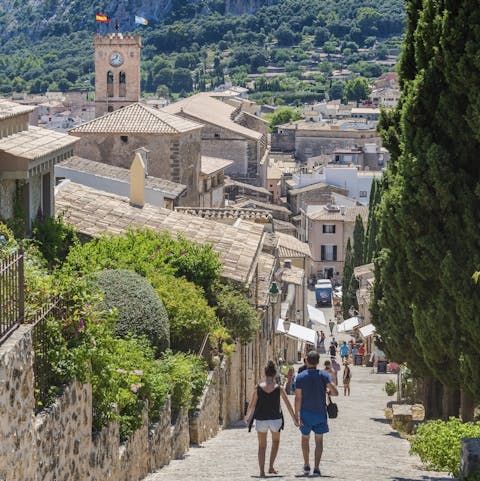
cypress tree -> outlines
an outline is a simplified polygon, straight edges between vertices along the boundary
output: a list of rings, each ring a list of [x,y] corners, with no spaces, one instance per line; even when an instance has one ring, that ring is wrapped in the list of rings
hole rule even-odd
[[[480,401],[480,370],[477,365],[480,354],[480,297],[471,275],[480,265],[480,245],[478,233],[480,222],[480,165],[478,158],[480,142],[480,64],[477,59],[480,40],[480,4],[471,0],[408,0],[407,5],[407,32],[399,73],[403,99],[395,112],[383,115],[380,125],[384,142],[393,156],[384,182],[385,190],[382,200],[379,239],[381,250],[376,266],[378,284],[375,288],[374,322],[390,352],[404,352],[403,358],[417,364],[418,371],[429,372],[449,388],[461,387],[466,395]]]
[[[353,262],[353,254],[350,239],[350,237],[347,242],[345,258],[342,279],[342,312],[344,319],[350,317],[348,312],[350,307],[353,305],[353,300],[351,297],[351,290],[350,286],[353,274],[354,265]]]
[[[381,193],[382,189],[380,181],[374,178],[370,194],[368,222],[364,245],[364,263],[367,264],[372,262],[377,253],[377,238],[379,226],[379,215],[378,211],[381,198]]]
[[[353,246],[354,258],[353,262],[355,268],[356,267],[363,264],[364,256],[364,245],[365,231],[363,222],[362,217],[358,214],[355,220],[354,230],[353,235]]]

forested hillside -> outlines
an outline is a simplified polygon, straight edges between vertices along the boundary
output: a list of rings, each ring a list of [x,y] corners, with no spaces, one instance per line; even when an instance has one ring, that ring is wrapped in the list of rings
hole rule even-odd
[[[144,92],[181,93],[212,88],[223,81],[226,73],[238,83],[245,84],[248,73],[262,73],[267,65],[277,66],[290,73],[289,85],[263,85],[263,91],[279,92],[297,90],[291,87],[295,80],[304,80],[305,72],[318,77],[311,80],[317,84],[315,95],[321,95],[329,85],[324,81],[338,60],[323,62],[318,52],[341,53],[340,66],[352,68],[363,76],[372,77],[381,73],[377,65],[372,68],[372,59],[386,57],[390,49],[399,45],[399,37],[404,30],[404,0],[265,0],[137,0],[84,2],[80,0],[0,0],[0,95],[25,90],[34,93],[56,90],[86,89],[93,84],[93,62],[92,33],[113,31],[113,24],[118,20],[121,31],[132,31],[134,15],[141,15],[149,20],[149,25],[140,27],[144,41],[142,72]],[[113,20],[109,25],[95,24],[96,12],[103,12]],[[241,15],[231,15],[239,12],[254,12]]]

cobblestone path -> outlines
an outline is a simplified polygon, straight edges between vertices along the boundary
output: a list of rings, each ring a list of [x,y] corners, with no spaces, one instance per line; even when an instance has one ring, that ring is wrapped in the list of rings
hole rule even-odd
[[[329,421],[330,433],[325,436],[323,458],[320,466],[323,478],[328,478],[332,481],[444,481],[453,479],[444,474],[422,471],[419,458],[408,455],[409,443],[397,434],[384,419],[384,410],[387,400],[386,394],[382,389],[385,382],[395,376],[373,373],[371,368],[352,366],[351,397],[343,397],[343,387],[339,387],[340,395],[337,399],[339,418]],[[149,475],[144,481],[245,481],[258,478],[257,441],[254,429],[250,434],[242,422],[238,426],[221,431],[217,437],[208,441],[199,447],[191,447],[183,459],[174,461],[157,472]],[[303,464],[300,443],[300,434],[286,411],[285,423],[276,464],[279,474],[266,477],[287,481],[303,477],[301,470]],[[311,440],[311,457],[313,454],[313,440]]]

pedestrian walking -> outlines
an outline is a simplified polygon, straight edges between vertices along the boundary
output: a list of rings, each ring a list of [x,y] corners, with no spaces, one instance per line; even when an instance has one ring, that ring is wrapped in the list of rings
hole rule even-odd
[[[303,365],[299,367],[297,371],[297,375],[301,373],[302,372],[307,369],[306,358],[305,356],[303,359]]]
[[[336,359],[337,349],[333,341],[332,341],[329,347],[329,352],[331,360]]]
[[[331,396],[338,396],[338,391],[329,374],[324,371],[319,371],[317,368],[319,361],[319,354],[315,351],[310,351],[307,356],[307,370],[298,375],[296,379],[295,406],[295,414],[297,421],[300,425],[302,450],[304,461],[303,471],[305,476],[310,473],[310,448],[309,444],[310,434],[313,430],[315,436],[314,475],[321,475],[319,466],[323,450],[323,435],[328,432],[328,425],[326,407],[326,400],[327,388]]]
[[[347,358],[348,360],[349,352],[349,347],[346,342],[347,341],[343,341],[343,343],[341,347],[340,348],[340,353],[342,361],[343,363]]]
[[[254,391],[251,402],[244,419],[248,425],[250,432],[254,419],[258,440],[258,460],[260,472],[260,476],[265,477],[265,463],[268,431],[271,432],[272,443],[271,447],[268,474],[277,474],[274,464],[278,451],[280,440],[280,430],[283,429],[283,416],[280,404],[280,398],[282,398],[295,424],[298,425],[294,411],[284,389],[275,381],[277,369],[273,361],[268,361],[265,370],[265,381],[259,383]]]
[[[338,382],[337,373],[332,367],[331,361],[329,360],[325,360],[324,365],[324,371],[326,371],[330,376],[334,384],[338,385]]]
[[[343,379],[344,395],[345,397],[346,395],[350,396],[350,391],[351,371],[347,359],[344,363]]]
[[[322,329],[320,332],[320,336],[318,344],[318,351],[321,355],[322,354],[326,353],[325,342],[326,337],[324,332]]]

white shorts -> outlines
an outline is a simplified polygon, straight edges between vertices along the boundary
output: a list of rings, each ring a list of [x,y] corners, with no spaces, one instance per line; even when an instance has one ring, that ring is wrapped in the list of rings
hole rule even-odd
[[[282,424],[282,419],[275,419],[271,420],[255,420],[255,427],[256,431],[262,433],[267,433],[269,429],[272,432],[279,432],[281,428]]]

